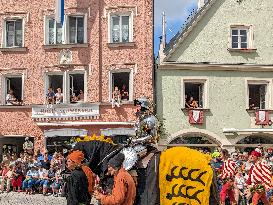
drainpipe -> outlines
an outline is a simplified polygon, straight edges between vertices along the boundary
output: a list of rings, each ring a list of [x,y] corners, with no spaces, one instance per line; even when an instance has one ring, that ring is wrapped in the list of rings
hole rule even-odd
[[[102,11],[101,13],[102,7],[102,2],[104,1],[100,0],[99,3],[99,102],[102,102],[102,67],[103,69],[102,62],[102,36],[101,38],[102,32],[102,28],[100,27],[102,27],[101,23],[102,24],[101,20],[102,16]]]

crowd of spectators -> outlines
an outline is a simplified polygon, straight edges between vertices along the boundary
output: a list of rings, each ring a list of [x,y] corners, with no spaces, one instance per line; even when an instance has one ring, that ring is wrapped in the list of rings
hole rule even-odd
[[[217,187],[221,204],[232,204],[247,205],[252,204],[253,193],[254,193],[253,185],[248,182],[250,176],[250,172],[251,168],[255,165],[253,158],[256,157],[251,154],[253,151],[247,152],[237,151],[230,153],[226,150],[216,149],[212,154],[212,167],[214,168],[217,178]],[[273,204],[273,181],[272,177],[273,169],[273,149],[271,148],[265,149],[261,147],[255,149],[261,150],[261,155],[258,160],[262,163],[266,165],[271,169],[269,174],[271,177],[271,186],[265,186],[265,195],[270,204]],[[224,163],[229,160],[234,163],[235,170],[234,173],[227,177],[223,178],[223,169]]]
[[[65,160],[62,153],[56,151],[53,155],[49,155],[47,151],[42,154],[30,154],[26,151],[19,154],[19,155],[7,153],[3,155],[3,159],[0,165],[0,191],[3,192],[5,191],[8,192],[12,191],[17,192],[24,192],[27,194],[31,194],[40,193],[44,195],[52,194],[55,196],[59,196],[61,192],[63,182],[61,176],[61,172],[65,165]]]

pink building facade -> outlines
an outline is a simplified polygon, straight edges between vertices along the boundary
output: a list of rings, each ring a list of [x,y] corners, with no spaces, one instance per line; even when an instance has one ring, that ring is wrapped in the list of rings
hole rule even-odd
[[[134,99],[144,96],[153,101],[153,55],[152,0],[93,0],[89,1],[75,0],[65,0],[65,16],[63,26],[55,20],[55,0],[34,1],[30,0],[23,1],[5,0],[0,2],[0,38],[1,42],[0,55],[0,84],[1,88],[0,97],[0,147],[4,147],[0,154],[7,149],[20,150],[25,136],[32,137],[36,149],[50,149],[54,141],[61,143],[74,136],[98,134],[103,134],[109,136],[127,136],[133,134],[133,126],[135,119],[135,108],[133,104]],[[120,107],[111,108],[112,92],[116,86],[123,94]],[[47,96],[49,87],[56,93],[57,88],[61,88],[62,100],[49,103]],[[8,94],[13,89],[12,95]]]

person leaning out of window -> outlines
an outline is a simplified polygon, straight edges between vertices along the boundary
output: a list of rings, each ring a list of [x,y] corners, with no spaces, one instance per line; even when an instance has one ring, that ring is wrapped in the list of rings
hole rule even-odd
[[[128,101],[129,99],[129,93],[127,89],[125,84],[123,84],[122,88],[120,94],[121,92],[121,101]]]
[[[57,88],[57,93],[55,95],[56,104],[60,104],[63,103],[63,95],[61,89],[62,88]]]
[[[47,104],[49,104],[53,105],[55,102],[55,93],[54,93],[52,88],[50,88],[52,87],[48,88],[48,91],[46,95],[46,100]]]
[[[21,105],[21,101],[20,103],[16,97],[15,98],[14,92],[11,88],[8,92],[7,96],[6,97],[6,105]]]
[[[116,85],[112,94],[112,108],[116,107],[114,106],[120,107],[121,100],[121,96],[120,91]]]
[[[198,101],[195,101],[193,97],[191,96],[187,96],[186,94],[185,99],[185,108],[198,108],[199,106],[198,105]]]

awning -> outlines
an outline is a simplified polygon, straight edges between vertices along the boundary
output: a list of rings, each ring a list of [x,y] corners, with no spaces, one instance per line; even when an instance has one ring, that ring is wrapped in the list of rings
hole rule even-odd
[[[107,136],[123,135],[134,136],[135,134],[135,129],[133,128],[112,128],[107,129],[102,129],[101,132],[102,135]]]
[[[88,133],[88,131],[84,129],[72,129],[67,128],[63,129],[55,129],[45,130],[44,133],[45,137],[49,137],[66,136],[70,137],[77,136],[86,136]]]

